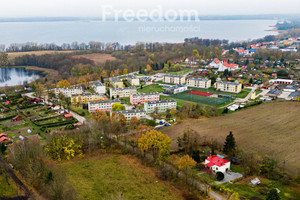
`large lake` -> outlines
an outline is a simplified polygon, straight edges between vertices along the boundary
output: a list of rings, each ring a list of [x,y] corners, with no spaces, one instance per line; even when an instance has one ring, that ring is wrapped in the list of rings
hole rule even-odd
[[[4,44],[7,46],[12,43],[23,43],[27,42],[48,43],[54,42],[55,44],[70,43],[75,41],[88,43],[89,41],[110,42],[118,42],[121,44],[134,44],[138,42],[183,42],[185,38],[196,37],[214,39],[227,39],[231,41],[238,41],[252,39],[257,39],[269,35],[277,34],[277,32],[269,31],[265,31],[272,29],[270,26],[274,26],[277,22],[273,20],[204,20],[197,22],[146,22],[118,22],[84,21],[62,22],[4,22],[0,23],[0,44]]]
[[[9,86],[23,85],[24,84],[29,83],[39,78],[41,74],[41,72],[39,71],[31,70],[27,70],[24,68],[0,68],[0,87]]]

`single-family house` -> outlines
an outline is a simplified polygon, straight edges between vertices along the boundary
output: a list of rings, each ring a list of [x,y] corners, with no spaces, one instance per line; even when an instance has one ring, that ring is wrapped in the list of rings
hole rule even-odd
[[[230,170],[230,161],[225,160],[225,159],[220,157],[216,155],[210,155],[205,161],[205,163],[206,167],[216,173],[216,172],[220,172],[224,173]]]

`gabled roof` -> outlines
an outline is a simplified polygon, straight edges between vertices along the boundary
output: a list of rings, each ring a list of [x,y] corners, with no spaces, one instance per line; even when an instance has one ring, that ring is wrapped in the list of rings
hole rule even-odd
[[[215,155],[212,155],[210,156],[205,160],[210,162],[206,164],[206,166],[211,167],[215,165],[219,167],[223,166],[227,163],[230,162],[226,160]]]
[[[235,69],[239,66],[236,64],[229,64],[226,62],[224,62],[223,65],[228,68],[232,68]]]
[[[221,62],[220,61],[217,57],[215,60],[214,58],[214,62],[217,64]]]

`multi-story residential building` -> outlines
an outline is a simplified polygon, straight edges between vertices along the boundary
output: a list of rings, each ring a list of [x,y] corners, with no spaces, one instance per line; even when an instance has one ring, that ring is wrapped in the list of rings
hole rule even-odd
[[[165,86],[162,88],[166,91],[163,93],[171,94],[175,94],[186,91],[188,88],[186,85],[176,85],[172,86]]]
[[[185,78],[184,76],[170,75],[166,75],[163,77],[163,81],[164,83],[179,84],[184,84],[185,82]]]
[[[117,88],[123,88],[123,81],[116,77],[112,77],[114,78],[111,78],[110,83],[112,87]]]
[[[80,87],[73,87],[69,88],[55,88],[55,95],[58,96],[60,95],[58,94],[62,94],[67,97],[71,97],[73,95],[82,94],[83,92],[82,88]]]
[[[88,110],[91,114],[91,112],[100,111],[111,111],[112,109],[112,105],[116,103],[120,103],[120,101],[118,100],[112,100],[108,101],[92,101],[88,102]]]
[[[137,94],[137,88],[135,87],[128,87],[126,88],[110,88],[110,98],[114,97],[115,98],[121,98],[130,97],[130,95]]]
[[[133,75],[128,75],[128,76],[127,80],[130,85],[133,86],[139,86],[140,85],[140,81],[139,78]]]
[[[160,96],[159,93],[142,93],[140,94],[134,94],[130,95],[130,102],[132,105],[143,104],[145,103],[143,102],[149,101],[147,102],[152,101],[158,101],[160,100]]]
[[[96,93],[101,94],[105,94],[106,92],[106,88],[104,84],[100,81],[92,81],[94,82],[90,82],[92,83],[92,87]]]
[[[187,86],[191,87],[204,88],[206,89],[211,87],[211,80],[207,79],[194,78],[191,78],[187,79]]]
[[[225,82],[219,81],[221,82],[216,82],[214,85],[217,91],[218,90],[226,92],[236,93],[240,93],[242,89],[242,85],[241,83]]]
[[[79,103],[83,104],[83,103],[91,101],[100,101],[107,100],[107,97],[105,95],[99,94],[82,94],[78,95],[72,95],[71,98],[71,102],[72,104]]]
[[[169,109],[170,111],[172,108],[176,109],[177,105],[177,101],[176,101],[172,99],[168,100],[157,101],[149,102],[145,102],[144,104],[144,108],[147,114],[148,113],[155,113],[153,112],[161,113],[165,112]]]
[[[136,110],[128,110],[116,111],[112,111],[111,114],[112,116],[113,113],[118,114],[123,114],[129,122],[130,119],[131,120],[132,117],[135,117],[140,120],[140,119],[144,119],[146,116],[146,111],[144,109],[138,110],[138,109]]]

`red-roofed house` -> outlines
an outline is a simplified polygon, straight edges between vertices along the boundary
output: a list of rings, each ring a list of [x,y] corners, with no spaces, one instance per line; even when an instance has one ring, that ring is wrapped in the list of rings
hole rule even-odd
[[[227,68],[228,71],[232,71],[240,69],[238,68],[240,67],[236,64],[228,64],[227,62],[223,62],[225,63],[221,63],[223,64],[219,66],[218,71],[220,72],[224,72]]]
[[[219,66],[221,63],[221,61],[217,58],[215,59],[209,64],[210,68],[215,68],[215,69],[219,68]]]
[[[0,135],[0,139],[1,138],[6,136],[6,133],[1,133]]]
[[[9,141],[9,138],[5,137],[1,137],[0,139],[0,143],[3,143],[1,142],[5,143]]]
[[[222,172],[224,173],[230,170],[230,161],[228,161],[222,158],[215,155],[210,155],[205,161],[205,163],[206,167],[216,173],[217,172]]]
[[[69,114],[65,114],[64,117],[65,119],[69,119],[73,117],[73,116],[70,112]]]
[[[16,116],[13,118],[12,117],[12,121],[18,121],[22,120],[22,117],[18,115]]]

